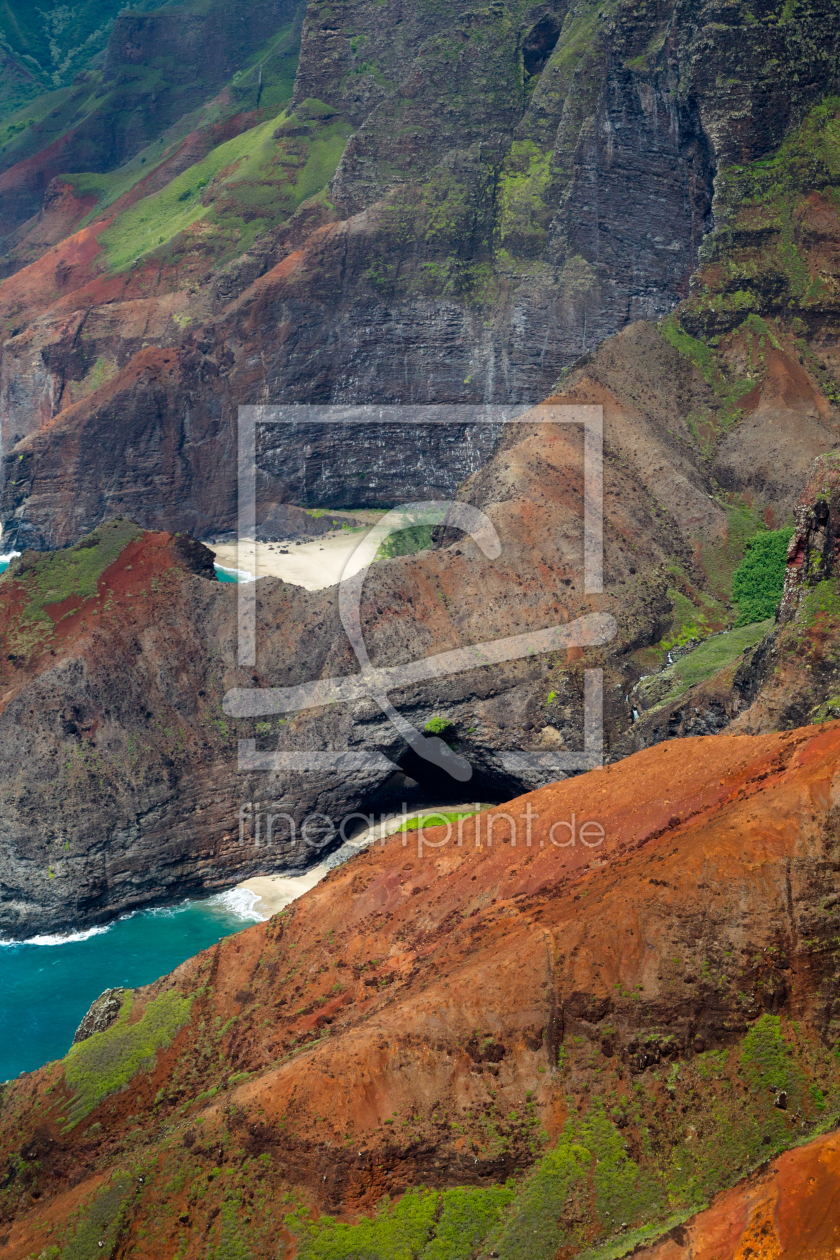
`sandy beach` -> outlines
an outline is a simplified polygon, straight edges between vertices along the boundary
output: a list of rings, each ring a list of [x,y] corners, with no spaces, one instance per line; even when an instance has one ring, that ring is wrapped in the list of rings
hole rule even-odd
[[[339,583],[348,562],[347,577],[358,571],[363,565],[362,556],[354,564],[351,559],[359,545],[384,513],[380,511],[360,511],[353,514],[354,518],[366,520],[365,526],[336,530],[310,542],[298,543],[292,541],[269,543],[256,542],[248,537],[235,542],[206,544],[214,552],[218,566],[245,576],[245,580],[266,577],[275,577],[313,591]]]
[[[259,899],[253,903],[252,912],[265,920],[279,912],[292,902],[315,886],[327,872],[326,863],[321,863],[299,876],[279,875],[254,877],[239,884],[237,888],[253,894]]]

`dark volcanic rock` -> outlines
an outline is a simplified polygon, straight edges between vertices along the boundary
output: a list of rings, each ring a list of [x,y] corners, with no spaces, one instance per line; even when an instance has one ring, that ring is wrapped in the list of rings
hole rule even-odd
[[[779,2],[745,18],[738,7],[640,9],[628,0],[614,6],[504,3],[479,12],[463,1],[443,7],[355,0],[334,13],[314,3],[308,8],[291,118],[276,128],[281,137],[340,119],[355,129],[328,190],[217,272],[189,241],[108,283],[108,298],[87,286],[99,263],[95,240],[85,238],[85,263],[63,259],[60,317],[53,282],[43,285],[42,307],[54,313],[30,329],[32,314],[10,317],[13,337],[0,384],[9,449],[1,514],[9,535],[43,546],[73,540],[115,510],[132,511],[130,464],[136,450],[144,525],[211,533],[233,528],[233,446],[238,405],[268,402],[537,402],[573,362],[634,319],[661,317],[688,293],[701,241],[718,213],[729,214],[733,166],[765,158],[837,79],[837,9],[826,0],[814,0],[792,14]],[[744,460],[737,440],[722,443],[717,472],[729,491],[759,480],[758,493],[778,494],[771,466]],[[101,356],[114,366],[115,377],[69,407],[65,380],[88,380]],[[133,285],[148,314],[148,329],[109,306]],[[166,297],[187,285],[196,316],[187,330],[171,316]],[[209,28],[194,16],[172,9],[191,57]],[[323,489],[337,507],[358,472],[348,445],[348,462]],[[811,457],[820,451],[826,418],[817,407],[802,431]],[[138,57],[163,17],[136,18]],[[156,377],[149,355],[171,353],[169,384]],[[126,55],[122,34],[113,38],[110,65]],[[369,490],[386,503],[402,498],[381,484]],[[277,476],[300,449],[290,437]],[[124,439],[102,441],[117,416]],[[281,483],[266,502],[290,498]],[[463,480],[461,466],[450,465],[449,481]],[[760,429],[770,415],[746,421]]]
[[[78,1027],[73,1039],[73,1045],[83,1041],[96,1033],[104,1031],[113,1024],[122,1008],[124,996],[128,991],[123,988],[112,988],[106,990],[94,1001]]]

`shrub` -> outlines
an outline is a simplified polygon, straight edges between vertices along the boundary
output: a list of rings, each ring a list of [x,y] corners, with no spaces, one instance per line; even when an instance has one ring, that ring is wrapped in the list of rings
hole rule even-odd
[[[188,1019],[192,1004],[192,997],[183,998],[176,992],[170,991],[149,1002],[141,1018],[135,1023],[128,1023],[134,999],[128,994],[117,1019],[108,1029],[93,1034],[85,1040],[72,1046],[65,1060],[65,1081],[75,1095],[68,1110],[65,1130],[71,1128],[92,1111],[107,1096],[125,1087],[137,1072],[153,1067],[158,1049],[169,1045],[178,1030]]]
[[[733,597],[738,606],[737,626],[743,626],[772,617],[781,598],[783,589],[787,548],[793,532],[792,526],[778,530],[759,533],[747,545],[747,553],[733,576]]]

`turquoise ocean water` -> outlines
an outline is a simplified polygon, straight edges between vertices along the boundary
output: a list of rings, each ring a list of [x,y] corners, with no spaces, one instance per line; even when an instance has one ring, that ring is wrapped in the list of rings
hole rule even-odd
[[[108,925],[69,936],[37,936],[24,942],[0,943],[0,1083],[64,1055],[90,1003],[108,987],[134,987],[151,982],[202,950],[259,919],[253,911],[254,896],[243,889],[125,916]]]

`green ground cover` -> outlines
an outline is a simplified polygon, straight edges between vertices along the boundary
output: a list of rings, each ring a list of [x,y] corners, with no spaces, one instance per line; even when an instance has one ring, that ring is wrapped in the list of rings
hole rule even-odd
[[[710,678],[720,670],[732,664],[747,650],[760,640],[773,626],[774,622],[772,618],[737,628],[710,637],[693,650],[659,673],[640,681],[638,689],[642,696],[654,701],[653,709],[679,698],[692,686]]]
[[[170,181],[164,188],[123,211],[99,239],[105,249],[108,266],[113,271],[120,271],[150,252],[175,244],[181,233],[203,220],[238,253],[247,248],[260,228],[281,222],[292,214],[301,203],[325,187],[335,170],[352,129],[346,121],[314,116],[318,102],[308,102],[307,118],[282,113],[216,148],[207,157]]]
[[[313,1221],[304,1211],[291,1212],[285,1222],[298,1239],[300,1260],[470,1260],[475,1256],[497,1255],[507,1260],[541,1260],[569,1249],[585,1260],[614,1260],[687,1219],[723,1188],[778,1153],[836,1126],[839,1066],[835,1056],[778,1016],[762,1013],[732,1046],[668,1062],[620,1084],[614,1074],[615,1064],[582,1038],[567,1039],[559,1054],[560,1075],[598,1066],[584,1099],[568,1098],[568,1118],[554,1146],[542,1155],[527,1174],[488,1188],[465,1187],[449,1191],[411,1189],[396,1203],[383,1198],[375,1217],[349,1224],[324,1215]],[[739,983],[738,979],[708,972],[707,983]],[[787,1110],[773,1105],[780,1090],[787,1091]]]
[[[398,531],[388,536],[380,546],[376,557],[377,561],[415,554],[421,551],[431,549],[433,545],[433,534],[434,526],[428,525],[415,525]]]
[[[179,142],[192,132],[222,119],[231,109],[230,103],[224,105],[217,99],[187,113],[172,128],[113,171],[75,173],[66,177],[78,196],[96,195],[97,203],[79,226],[84,226],[127,193],[141,180],[147,177],[169,157]],[[288,26],[248,60],[228,85],[228,92],[234,99],[236,108],[255,108],[259,98],[259,108],[273,120],[291,101],[299,52],[300,34],[298,26]]]
[[[130,1203],[136,1192],[136,1178],[127,1171],[115,1173],[75,1215],[71,1217],[69,1235],[62,1248],[56,1245],[41,1253],[40,1260],[91,1260],[96,1256],[112,1256],[121,1230],[127,1220]]]
[[[137,1072],[152,1066],[158,1050],[169,1045],[180,1028],[189,1018],[193,997],[182,998],[175,991],[170,991],[149,1002],[137,1023],[129,1023],[133,1000],[130,993],[126,996],[116,1021],[108,1028],[71,1047],[65,1059],[65,1081],[73,1093],[73,1099],[67,1110],[65,1130],[71,1129],[94,1109],[104,1098],[126,1086]]]
[[[738,614],[735,625],[739,627],[762,621],[773,616],[782,596],[785,576],[787,549],[794,530],[792,526],[778,530],[759,532],[747,545],[747,553],[733,576],[733,597],[738,607]]]
[[[376,1216],[351,1225],[325,1217],[312,1224],[292,1214],[286,1221],[299,1238],[298,1260],[471,1260],[477,1247],[495,1225],[502,1212],[514,1199],[514,1186],[501,1185],[480,1189],[457,1188],[445,1191],[408,1190],[395,1204],[384,1199]]]
[[[478,811],[472,810],[462,810],[453,812],[437,811],[431,811],[419,816],[407,819],[399,828],[399,832],[407,832],[424,828],[429,828],[456,823],[461,819],[473,816]]]
[[[84,599],[96,597],[98,581],[102,574],[118,557],[129,542],[143,531],[130,521],[118,520],[105,523],[72,547],[44,553],[34,557],[29,553],[14,561],[2,576],[3,582],[23,584],[28,596],[28,603],[22,616],[27,620],[49,620],[48,608],[73,596]]]

